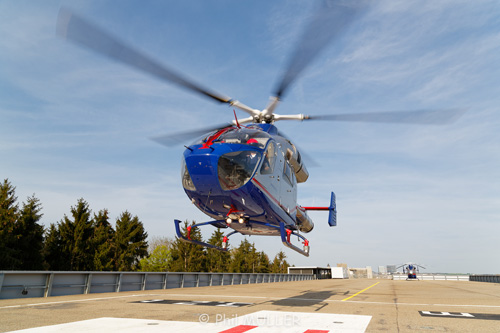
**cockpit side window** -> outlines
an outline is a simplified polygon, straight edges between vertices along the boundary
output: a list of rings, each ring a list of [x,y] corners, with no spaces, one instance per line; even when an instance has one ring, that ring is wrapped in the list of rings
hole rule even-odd
[[[286,182],[293,187],[293,184],[294,180],[291,167],[289,165],[288,161],[285,161],[284,166],[283,175]]]
[[[272,174],[274,170],[274,166],[276,158],[276,146],[274,142],[270,142],[265,152],[263,162],[260,171],[261,174]]]

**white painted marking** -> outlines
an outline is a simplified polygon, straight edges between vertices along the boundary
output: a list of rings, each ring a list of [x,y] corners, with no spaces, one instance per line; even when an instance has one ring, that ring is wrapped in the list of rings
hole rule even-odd
[[[345,301],[332,299],[320,300],[312,298],[299,298],[293,297],[293,301],[316,301],[336,303],[345,303],[368,304],[374,304],[394,306],[395,305],[422,306],[439,306],[462,307],[468,307],[491,308],[500,308],[500,305],[482,305],[474,304],[476,305],[460,304],[445,304],[421,303],[381,302],[360,301],[350,300]],[[283,300],[287,300],[287,298],[266,297],[260,296],[232,295],[217,295],[209,294],[211,295],[188,294],[164,294],[170,296],[181,296],[185,298],[192,297],[200,297],[220,299],[221,298],[233,298],[244,299],[248,298],[261,299],[267,299],[279,301]]]
[[[83,298],[75,300],[45,302],[26,304],[15,305],[7,306],[0,307],[0,309],[15,308],[31,307],[36,306],[41,306],[54,304],[75,303],[92,301],[105,300],[113,299],[128,298],[134,297],[151,296],[158,296],[158,294],[141,294],[139,295],[133,295],[117,296],[107,297],[95,298],[91,298],[87,299]]]
[[[474,315],[467,313],[463,313],[455,314],[457,313],[452,314],[448,312],[437,312],[425,311],[421,311],[423,314],[435,316],[452,317],[463,317],[474,318]]]
[[[119,318],[100,318],[64,324],[14,331],[18,333],[45,333],[68,332],[76,333],[81,332],[89,333],[111,331],[117,331],[126,333],[147,332],[156,333],[163,332],[190,332],[217,333],[241,325],[247,325],[258,326],[249,331],[253,333],[274,332],[302,333],[308,330],[326,330],[332,332],[348,332],[352,333],[365,332],[372,316],[352,315],[287,312],[271,311],[260,311],[239,317],[226,317],[221,314],[212,319],[205,315],[200,316],[200,322],[188,322]],[[211,323],[204,323],[205,320],[216,321]]]
[[[236,295],[212,295],[190,294],[172,294],[164,293],[162,294],[143,294],[109,297],[96,298],[88,299],[80,299],[64,301],[48,302],[44,302],[29,304],[25,304],[6,306],[0,307],[0,309],[29,307],[66,303],[77,303],[82,302],[102,300],[135,297],[161,296],[163,297],[167,295],[171,297],[181,297],[185,298],[194,297],[213,298],[217,299],[224,298],[253,299],[287,300],[287,298],[266,297],[258,296]],[[327,299],[320,302],[343,303],[370,304],[387,305],[392,306],[396,305],[419,306],[437,306],[460,307],[483,308],[500,308],[500,305],[481,305],[476,304],[472,305],[468,304],[447,304],[419,303],[381,302],[359,301],[353,301],[349,300],[345,301]],[[294,301],[300,300],[305,301],[319,301],[318,299],[302,298],[297,298],[293,297]]]

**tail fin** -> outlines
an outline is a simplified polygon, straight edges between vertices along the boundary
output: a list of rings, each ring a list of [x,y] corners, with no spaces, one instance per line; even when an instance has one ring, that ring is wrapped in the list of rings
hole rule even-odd
[[[332,227],[337,225],[337,220],[336,201],[336,197],[334,192],[332,192],[331,195],[331,199],[330,206],[328,207],[302,207],[303,209],[308,210],[319,210],[324,211],[328,210],[329,211],[329,215],[328,224]]]
[[[336,197],[334,192],[332,192],[331,195],[331,202],[329,208],[329,218],[328,222],[331,227],[336,226],[337,224],[337,220],[336,201]]]

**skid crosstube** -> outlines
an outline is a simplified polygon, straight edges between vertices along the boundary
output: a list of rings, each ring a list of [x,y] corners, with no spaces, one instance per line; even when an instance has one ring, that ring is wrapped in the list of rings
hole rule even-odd
[[[288,229],[285,228],[285,224],[282,222],[280,222],[280,231],[282,243],[287,247],[307,257],[309,257],[309,243],[307,239],[301,235],[293,232],[292,230]],[[304,241],[304,250],[303,250],[296,246],[290,243],[290,236],[292,235],[297,236]]]
[[[180,225],[181,221],[179,220],[174,220],[175,224],[176,233],[178,237],[182,240],[186,242],[211,248],[226,252],[229,249],[220,247],[211,244],[196,240],[190,239],[189,235],[192,228],[208,224],[218,223],[220,221],[214,221],[197,224],[190,226],[188,226],[188,237],[185,237],[182,233],[180,229]],[[224,237],[226,241],[227,243],[227,236]]]

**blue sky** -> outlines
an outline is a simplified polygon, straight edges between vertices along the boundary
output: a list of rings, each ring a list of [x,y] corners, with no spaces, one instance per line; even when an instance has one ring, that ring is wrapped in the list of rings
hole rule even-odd
[[[311,177],[298,187],[300,205],[328,205],[331,190],[337,192],[338,226],[329,229],[325,212],[311,212],[316,228],[308,235],[312,253],[308,259],[287,249],[288,261],[296,265],[334,265],[342,262],[354,267],[387,265],[411,261],[423,264],[432,272],[500,273],[500,112],[500,4],[496,1],[375,1],[338,41],[329,46],[293,85],[276,111],[281,114],[323,114],[468,107],[469,111],[454,124],[443,126],[423,126],[320,122],[280,122],[276,124],[320,165],[309,169]],[[148,139],[153,136],[230,121],[233,110],[111,61],[55,36],[56,17],[63,4],[139,49],[202,84],[256,108],[264,109],[304,23],[316,3],[308,1],[39,1],[7,0],[0,3],[0,176],[11,181],[21,202],[33,193],[43,202],[43,225],[58,222],[83,197],[94,212],[107,207],[113,220],[125,209],[139,216],[150,236],[174,236],[173,218],[204,221],[208,219],[189,202],[180,183],[180,160],[184,147],[165,148]],[[283,248],[278,238],[249,236],[249,241],[272,256]],[[232,244],[238,244],[243,237],[234,235]]]

